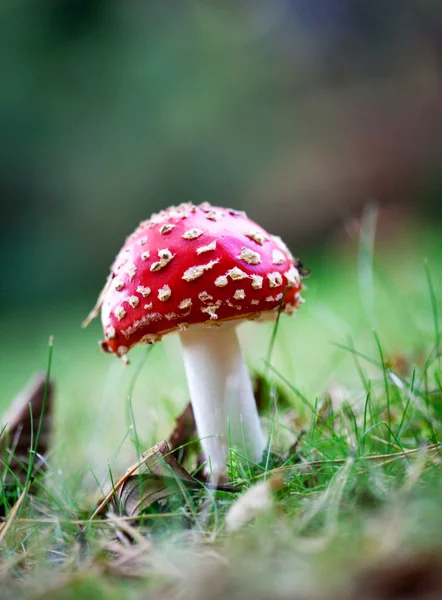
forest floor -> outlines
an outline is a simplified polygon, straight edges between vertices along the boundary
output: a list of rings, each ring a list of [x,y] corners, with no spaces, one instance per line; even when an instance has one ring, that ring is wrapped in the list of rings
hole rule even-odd
[[[23,410],[15,431],[9,422],[9,451],[3,446],[0,537],[0,597],[41,599],[98,598],[153,599],[256,598],[264,600],[442,598],[441,426],[442,420],[442,326],[441,322],[442,260],[439,234],[422,232],[374,251],[369,230],[356,247],[334,250],[333,256],[315,258],[305,304],[292,322],[283,316],[276,326],[245,332],[243,347],[255,346],[250,355],[258,403],[269,442],[262,464],[251,464],[239,448],[231,448],[229,466],[230,486],[215,490],[198,481],[197,442],[189,414],[175,421],[187,404],[182,372],[157,387],[151,381],[172,369],[179,349],[173,344],[161,353],[141,351],[122,377],[106,370],[109,357],[91,359],[92,354],[81,355],[76,364],[72,357],[90,336],[69,341],[69,355],[56,334],[54,346],[45,347],[47,372],[21,400]],[[157,412],[143,412],[144,387],[163,401]],[[16,459],[21,445],[38,449],[22,468]],[[11,374],[20,358],[18,351],[9,356]],[[28,403],[33,396],[39,398],[30,421]],[[151,423],[154,415],[156,420],[144,437],[142,423]],[[180,448],[172,454],[161,440]],[[114,487],[117,491],[107,503],[102,500]],[[124,477],[132,462],[139,468]],[[20,439],[29,427],[31,441]],[[53,420],[40,418],[43,409]],[[139,454],[156,446],[141,459]]]

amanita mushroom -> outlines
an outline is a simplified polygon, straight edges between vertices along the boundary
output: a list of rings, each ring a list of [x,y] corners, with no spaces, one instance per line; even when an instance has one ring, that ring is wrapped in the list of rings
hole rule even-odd
[[[276,317],[279,310],[291,315],[302,302],[300,294],[302,287],[299,265],[280,238],[271,235],[248,218],[243,212],[215,207],[207,203],[197,206],[188,203],[162,211],[143,223],[127,238],[112,267],[106,284],[86,324],[101,311],[105,339],[101,344],[102,349],[123,358],[132,347],[140,343],[153,344],[167,334],[178,331],[181,340],[185,369],[198,432],[207,462],[206,471],[216,477],[224,475],[229,444],[239,447],[252,462],[261,462],[266,443],[261,427],[248,371],[239,346],[236,327],[241,321]]]

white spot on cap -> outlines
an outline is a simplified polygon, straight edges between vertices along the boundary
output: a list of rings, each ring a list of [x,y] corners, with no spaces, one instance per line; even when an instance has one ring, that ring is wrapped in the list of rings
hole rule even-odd
[[[128,274],[130,281],[132,281],[137,271],[137,268],[135,264],[134,263],[130,263],[126,265],[124,271]]]
[[[201,308],[201,312],[208,314],[211,320],[217,320],[218,318],[218,314],[217,316],[216,312],[221,305],[222,303],[219,299],[216,303],[205,307]]]
[[[191,298],[185,298],[187,299],[183,299],[178,306],[179,309],[184,310],[191,307],[192,306],[192,302]]]
[[[186,281],[190,282],[202,276],[204,272],[211,269],[215,265],[219,262],[219,258],[204,265],[200,265],[192,267],[186,270],[182,277]]]
[[[201,311],[208,314],[210,319],[213,320],[217,320],[218,318],[218,316],[212,306],[208,306],[201,309]]]
[[[142,246],[146,244],[148,239],[147,236],[143,236],[145,237],[141,237],[138,241],[138,243],[141,247]]]
[[[140,319],[133,322],[133,324],[126,329],[120,332],[128,339],[141,327],[147,325],[152,322],[156,322],[162,319],[163,315],[157,312],[147,314],[143,315]]]
[[[230,277],[233,280],[241,280],[245,278],[249,278],[249,275],[248,275],[243,271],[237,267],[234,267],[228,271],[226,275]]]
[[[182,278],[185,280],[189,282],[194,280],[202,276],[205,271],[204,265],[200,265],[202,266],[197,266],[191,267],[185,271]]]
[[[273,272],[273,273],[266,274],[269,281],[269,285],[271,288],[278,287],[282,285],[283,281],[281,273],[277,272]]]
[[[266,302],[275,302],[275,298],[272,296],[267,296],[265,299]]]
[[[119,291],[123,289],[125,285],[124,281],[116,279],[114,283],[114,289],[117,291]]]
[[[177,313],[173,312],[165,314],[165,318],[170,321],[175,319],[179,318],[179,315]]]
[[[162,249],[158,251],[158,255],[160,259],[159,261],[155,262],[151,265],[150,270],[152,272],[158,271],[165,267],[173,258],[174,256],[170,251],[170,250],[166,248],[167,249]]]
[[[183,239],[190,240],[196,239],[202,235],[204,233],[203,230],[197,228],[193,228],[189,230],[188,230],[181,236]]]
[[[272,254],[272,263],[276,265],[281,265],[282,263],[283,265],[286,260],[286,258],[282,251],[277,249],[273,249]]]
[[[216,242],[214,239],[214,241],[207,245],[197,248],[196,253],[199,255],[206,252],[215,250],[216,248]]]
[[[178,324],[177,325],[178,329],[181,333],[182,332],[186,331],[189,327],[189,323],[183,322]]]
[[[205,302],[213,300],[213,296],[209,295],[207,291],[204,291],[198,294],[198,298],[203,302]]]
[[[228,284],[228,280],[226,276],[224,274],[223,276],[219,276],[214,282],[217,287],[224,287]]]
[[[294,286],[299,285],[300,281],[300,276],[299,272],[296,268],[292,266],[286,273],[284,273],[288,283],[290,286]]]
[[[261,262],[261,258],[258,252],[256,252],[244,246],[244,247],[241,248],[241,252],[239,256],[237,258],[249,264],[254,264],[252,265],[260,264]]]
[[[298,307],[297,305],[287,304],[284,309],[285,314],[289,315],[289,316],[293,315]]]
[[[111,326],[109,326],[106,330],[105,335],[106,339],[114,339],[116,336],[116,331],[115,327]]]
[[[245,299],[245,292],[243,289],[239,289],[235,291],[233,298],[236,300],[241,300]]]
[[[275,296],[275,300],[279,302],[281,299],[282,301],[283,296],[283,293],[279,293]]]
[[[136,289],[136,291],[142,295],[144,297],[146,297],[150,295],[151,294],[151,290],[149,287],[145,287],[140,285]]]
[[[170,297],[172,293],[171,289],[168,285],[164,285],[163,287],[158,290],[158,299],[163,302],[167,301]]]
[[[252,281],[252,288],[256,290],[261,289],[262,289],[263,281],[263,277],[259,275],[253,274],[251,275]]]
[[[171,232],[176,226],[173,224],[164,224],[160,226],[159,230],[161,234],[167,234]]]
[[[255,299],[252,299],[250,303],[252,305],[257,305],[259,304],[259,300]]]
[[[209,210],[206,215],[206,218],[213,221],[218,221],[222,219],[224,215],[222,212],[214,210]]]
[[[139,304],[139,299],[138,297],[133,295],[128,298],[128,302],[132,308],[136,308]]]
[[[141,257],[143,261],[144,261],[149,259],[150,257],[150,252],[148,251],[146,251],[141,254]]]
[[[153,303],[151,302],[147,304],[145,304],[143,308],[146,310],[148,310],[152,309],[153,305]]]
[[[119,320],[121,320],[126,316],[126,312],[124,308],[122,306],[118,306],[114,311],[114,313],[115,317]]]
[[[264,233],[258,230],[250,230],[245,233],[245,236],[251,239],[260,245],[263,245],[264,242],[268,240],[268,236],[267,238]]]

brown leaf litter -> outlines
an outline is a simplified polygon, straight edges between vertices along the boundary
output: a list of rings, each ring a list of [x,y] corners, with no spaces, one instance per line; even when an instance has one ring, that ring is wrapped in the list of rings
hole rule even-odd
[[[179,463],[173,454],[167,442],[163,440],[145,452],[140,461],[132,465],[121,479],[115,484],[113,488],[100,503],[91,518],[102,516],[110,510],[123,516],[132,517],[138,516],[156,502],[177,494],[184,494],[186,489],[200,490],[204,488],[203,484],[192,477]],[[239,487],[226,485],[212,486],[204,486],[225,491],[239,491]]]
[[[176,420],[174,428],[169,438],[169,446],[171,451],[175,453],[180,463],[183,463],[189,456],[193,448],[189,445],[191,441],[197,437],[197,433],[195,420],[192,405],[189,403],[181,414]]]
[[[29,466],[33,467],[33,475],[44,467],[44,458],[47,454],[51,436],[52,414],[53,384],[46,381],[46,375],[42,374],[35,376],[14,400],[9,411],[1,421],[6,423],[0,437],[0,458],[2,462],[3,473],[0,484],[12,505],[10,509],[2,503],[0,507],[0,517],[5,517],[8,511],[6,520],[0,524],[0,543],[3,543],[7,533],[16,518],[33,482],[33,477],[29,478],[28,472]],[[39,453],[34,462],[31,466],[30,449]],[[38,448],[33,448],[41,422],[41,426],[39,444]],[[45,411],[43,416],[43,407]]]
[[[276,575],[272,574],[273,590],[269,593],[269,581],[265,580],[261,587],[257,582],[238,577],[231,565],[224,561],[219,560],[204,564],[196,571],[191,571],[186,578],[181,578],[177,586],[169,583],[144,599],[146,600],[206,600],[210,589],[210,600],[298,600],[440,600],[442,596],[442,553],[428,550],[414,553],[408,556],[392,556],[355,573],[350,573],[337,592],[330,592],[325,581],[313,581],[310,591],[303,590],[300,594],[295,580],[293,580],[293,591],[281,590]],[[256,570],[258,581],[260,571]]]
[[[2,462],[4,474],[1,485],[6,486],[12,486],[19,482],[23,486],[26,481],[29,462],[29,452],[36,439],[44,404],[46,385],[46,374],[37,374],[14,400],[9,411],[1,419],[0,423],[5,425],[0,438],[0,458]],[[42,422],[39,444],[37,451],[38,455],[35,460],[34,473],[44,468],[44,457],[47,456],[52,433],[53,405],[53,383],[49,380],[47,388],[45,411]]]

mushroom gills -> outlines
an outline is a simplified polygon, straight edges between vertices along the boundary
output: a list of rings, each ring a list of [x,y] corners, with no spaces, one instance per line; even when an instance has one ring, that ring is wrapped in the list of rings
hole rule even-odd
[[[222,327],[208,328],[201,326],[194,326],[180,333],[185,369],[198,433],[207,463],[205,471],[215,479],[224,478],[226,471],[226,464],[229,454],[229,442],[251,461],[256,463],[261,461],[266,443],[261,427],[249,373],[242,356],[235,325],[225,323]]]

